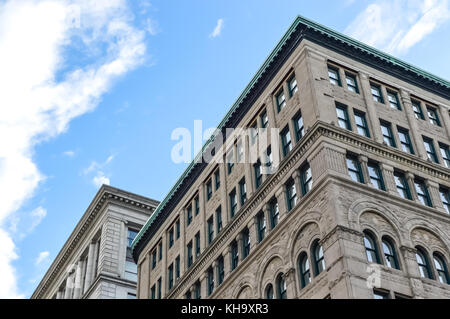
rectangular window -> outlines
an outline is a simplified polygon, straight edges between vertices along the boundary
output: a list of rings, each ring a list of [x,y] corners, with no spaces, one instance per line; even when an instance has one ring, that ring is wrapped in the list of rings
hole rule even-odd
[[[193,261],[193,252],[192,247],[193,249],[192,241],[190,241],[187,246],[187,267],[190,267],[192,265]]]
[[[160,277],[157,282],[158,290],[157,294],[157,298],[160,299],[162,298],[162,280]]]
[[[439,163],[436,152],[434,146],[433,140],[429,138],[423,136],[424,145],[428,156],[428,159],[435,163]]]
[[[217,261],[218,275],[218,285],[219,285],[223,282],[225,274],[224,271],[224,260],[223,256],[220,256]]]
[[[355,121],[357,129],[358,134],[366,137],[370,137],[370,135],[368,125],[366,119],[365,114],[366,113],[355,110],[354,111]]]
[[[398,134],[401,146],[403,151],[410,154],[414,154],[414,152],[411,140],[409,134],[408,130],[403,128],[397,127]]]
[[[163,242],[160,242],[158,247],[159,257],[158,256],[159,261],[161,261],[163,256],[162,243]]]
[[[432,207],[431,199],[429,195],[429,193],[424,181],[420,179],[415,179],[414,182],[416,192],[419,200],[422,204],[427,206]]]
[[[192,207],[191,205],[187,208],[186,217],[187,225],[189,226],[191,224],[192,220]]]
[[[371,91],[374,101],[380,103],[384,104],[384,100],[382,95],[381,88],[380,86],[375,84],[371,84]]]
[[[440,187],[439,189],[440,195],[444,208],[446,211],[446,212],[450,214],[450,192],[448,188]]]
[[[422,111],[421,104],[419,101],[415,100],[411,100],[412,104],[412,106],[416,119],[425,120],[425,119],[424,115]]]
[[[168,245],[169,249],[173,246],[174,240],[174,230],[172,227],[169,232]]]
[[[252,166],[254,166],[255,184],[256,189],[257,189],[261,186],[262,182],[262,168],[261,163],[259,160]]]
[[[127,234],[127,244],[126,253],[125,266],[125,270],[124,277],[129,280],[137,282],[137,266],[133,259],[131,245],[138,232],[134,230],[130,229],[128,229]]]
[[[304,135],[304,126],[302,116],[300,112],[293,118],[295,133],[297,143]]]
[[[234,152],[232,147],[228,152],[226,160],[227,162],[227,170],[228,174],[231,174],[233,170],[234,164]]]
[[[433,108],[434,107],[427,106],[427,111],[430,123],[437,126],[441,126],[438,114],[437,109]]]
[[[237,196],[235,188],[229,195],[230,205],[230,216],[232,219],[235,215],[237,211]]]
[[[219,169],[217,169],[214,174],[215,184],[215,188],[217,191],[220,187],[220,174]]]
[[[266,229],[266,225],[265,216],[263,211],[262,211],[258,213],[257,218],[258,239],[258,242],[261,242],[265,237]]]
[[[304,196],[311,190],[313,181],[311,171],[310,165],[309,164],[305,164],[300,170],[300,175],[302,190],[302,195]]]
[[[400,102],[398,97],[398,93],[394,91],[388,90],[387,93],[390,107],[399,110],[401,110],[401,107]]]
[[[179,239],[180,237],[180,220],[177,220],[175,225],[176,231],[176,239]]]
[[[214,269],[210,267],[207,272],[207,280],[208,292],[208,296],[209,296],[213,293],[214,287]]]
[[[267,127],[268,127],[268,121],[269,123],[268,116],[266,110],[265,110],[260,114],[261,126],[263,129]]]
[[[296,81],[295,75],[292,75],[289,79],[288,81],[289,95],[291,98],[298,90],[297,79]]]
[[[247,228],[245,228],[242,233],[242,236],[243,254],[242,258],[245,259],[250,253],[251,246],[249,229]]]
[[[269,212],[271,224],[271,227],[272,229],[277,226],[279,219],[279,209],[277,201],[274,198],[269,204]]]
[[[180,277],[180,256],[177,256],[175,260],[175,277],[177,281]]]
[[[346,160],[347,164],[348,172],[353,181],[361,183],[364,183],[364,179],[362,171],[361,166],[356,156],[351,155],[347,155]]]
[[[208,244],[209,244],[213,241],[214,237],[214,221],[212,216],[208,219],[207,223],[208,235]]]
[[[206,184],[206,198],[208,202],[211,199],[213,191],[212,186],[212,180],[210,179]]]
[[[196,258],[198,258],[200,254],[200,232],[197,232],[195,236],[195,250]]]
[[[450,168],[450,150],[449,146],[441,143],[439,143],[440,152],[443,159],[444,163],[447,168]]]
[[[233,241],[231,244],[231,270],[233,270],[237,268],[239,260],[238,245],[236,241]]]
[[[349,73],[345,72],[346,77],[346,81],[348,90],[355,93],[359,94],[359,90],[356,78],[356,75]]]
[[[330,66],[328,66],[328,73],[331,85],[332,84],[338,86],[342,86],[338,69],[334,67]]]
[[[399,172],[394,170],[394,178],[397,190],[400,196],[405,199],[412,200],[412,198],[408,183],[404,173]]]
[[[173,266],[173,264],[171,264],[168,268],[168,288],[169,290],[173,288],[173,281],[174,283],[173,276],[174,274],[173,269],[174,271]]]
[[[153,270],[156,266],[157,262],[157,254],[156,247],[152,252],[152,268]]]
[[[216,213],[216,217],[217,233],[219,233],[222,229],[222,221],[221,206],[219,206],[216,210],[215,215]]]
[[[296,186],[294,180],[290,179],[286,185],[286,192],[288,208],[288,211],[290,211],[296,206],[297,202],[297,195]]]
[[[195,215],[196,217],[199,213],[200,211],[199,198],[198,196],[194,199]]]
[[[351,130],[351,125],[349,119],[347,108],[347,106],[339,103],[336,103],[336,109],[339,127],[349,130]]]
[[[245,203],[247,199],[247,193],[245,179],[244,177],[239,183],[240,197],[240,203],[242,207]]]
[[[368,161],[368,167],[369,177],[372,185],[376,188],[380,190],[385,190],[385,186],[381,170],[379,164],[372,162]]]
[[[194,298],[197,299],[201,299],[201,285],[200,281],[197,281],[194,285]]]
[[[276,96],[276,102],[278,114],[286,105],[286,101],[283,89],[281,89],[281,90]]]
[[[283,156],[287,156],[287,155],[292,149],[292,143],[289,128],[287,125],[282,131],[280,134],[281,137],[282,147]]]
[[[383,137],[384,141],[387,145],[392,147],[396,147],[396,145],[392,130],[391,125],[390,123],[384,121],[380,121],[381,130]]]
[[[151,288],[151,299],[156,299],[156,287],[154,284]]]

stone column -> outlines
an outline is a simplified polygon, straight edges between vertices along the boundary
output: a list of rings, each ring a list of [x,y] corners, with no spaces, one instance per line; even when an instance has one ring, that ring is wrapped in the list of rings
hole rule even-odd
[[[444,213],[446,213],[446,211],[441,200],[439,190],[439,184],[433,181],[429,180],[425,180],[425,185],[427,186],[429,194],[433,207]]]
[[[245,135],[244,142],[244,160],[245,158],[244,168],[245,180],[246,184],[247,198],[248,199],[252,196],[255,190],[252,175],[252,168],[250,152],[250,148],[249,143],[250,145],[249,137]]]
[[[167,280],[167,237],[165,232],[163,232],[162,237],[162,251],[163,253],[161,273],[162,287],[162,292],[161,294],[163,298],[166,296],[168,289]]]
[[[212,263],[213,277],[214,283],[214,287],[215,289],[218,285],[218,281],[219,275],[217,264],[218,266],[217,259],[215,259]]]
[[[239,233],[236,238],[237,243],[238,247],[238,256],[239,264],[243,259],[243,237],[242,233]]]
[[[220,179],[221,183],[220,189],[221,195],[221,201],[222,219],[223,227],[224,227],[228,224],[229,218],[228,196],[227,183],[226,174],[227,176],[226,165],[225,156],[222,156],[223,161],[224,162],[219,164]]]
[[[67,277],[66,282],[66,287],[64,297],[64,299],[72,299],[73,289],[74,282],[73,281],[73,273],[72,273]]]
[[[418,125],[417,119],[415,117],[409,92],[403,89],[400,91],[402,103],[405,110],[410,130],[409,129],[411,141],[414,146],[414,149],[419,157],[424,160],[427,160],[428,157],[424,146],[422,138],[419,133],[420,131]]]
[[[99,266],[98,263],[100,259],[99,258],[99,249],[100,241],[96,241],[94,245],[94,250],[92,268],[92,280],[91,284],[93,283],[97,276],[99,272],[98,270]]]
[[[277,123],[275,113],[275,107],[273,102],[272,95],[269,95],[265,100],[264,102],[266,106],[266,110],[269,122],[269,127],[277,127]]]
[[[422,299],[425,297],[425,293],[422,282],[421,280],[416,258],[416,249],[406,246],[401,246],[400,251],[403,256],[404,266],[404,270],[409,278],[411,290],[413,295],[412,297],[416,299]]]
[[[226,249],[226,250],[224,254],[224,271],[225,279],[231,272],[231,246],[229,245]]]
[[[442,121],[441,122],[442,125],[445,129],[447,133],[447,138],[449,138],[450,140],[450,121],[449,108],[442,105],[439,105],[438,108],[440,112],[439,112],[441,116]]]
[[[296,299],[297,297],[296,277],[296,273],[295,268],[289,268],[284,275],[284,279],[286,283],[287,297],[289,299]]]
[[[80,259],[77,264],[75,275],[74,286],[73,299],[80,299],[81,295],[82,283],[82,273],[83,261],[84,260]]]
[[[207,298],[208,294],[207,293],[207,284],[206,279],[207,277],[205,272],[202,272],[199,279],[200,283],[201,290],[200,288],[201,294],[201,299],[203,299]]]
[[[292,175],[292,179],[294,180],[295,184],[296,191],[297,197],[297,202],[299,202],[302,196],[302,192],[300,180],[300,175],[299,170],[295,170],[293,174]]]
[[[364,183],[367,185],[373,187],[372,183],[371,182],[369,173],[368,168],[368,159],[366,156],[362,155],[358,155],[358,162],[360,163],[361,167],[362,175],[363,173]]]
[[[64,299],[64,296],[62,291],[58,291],[56,295],[56,299]]]
[[[271,231],[271,225],[270,210],[270,206],[267,202],[265,205],[264,203],[263,210],[262,208],[264,214],[266,225],[266,234],[264,235],[268,236]]]
[[[89,245],[88,256],[86,268],[86,274],[85,278],[83,294],[87,292],[87,291],[90,287],[92,283],[93,271],[93,265],[95,261],[94,259],[95,243],[91,242]]]
[[[277,199],[279,212],[279,219],[280,221],[284,219],[286,216],[287,211],[286,192],[285,185],[281,185],[278,190],[277,190],[275,195]]]
[[[207,216],[206,209],[206,201],[205,190],[205,186],[202,182],[199,187],[199,200],[200,212],[199,214],[202,221],[203,226],[201,230],[200,238],[200,251],[202,252],[207,246],[207,233],[208,233],[207,229],[206,214]],[[211,181],[211,183],[214,183],[213,178],[212,176]]]
[[[256,220],[256,216],[254,216],[250,221],[247,226],[249,230],[250,246],[250,251],[252,250],[252,246],[256,246],[258,242],[257,237],[257,231],[256,224],[257,226]]]
[[[185,236],[186,232],[185,228],[185,218],[186,214],[185,209],[182,209],[179,216],[180,226],[180,239],[179,243],[180,259],[180,278],[183,276],[186,269],[186,259],[185,254],[187,247],[186,249]],[[152,262],[150,259],[150,263]]]
[[[391,166],[384,163],[380,163],[380,167],[382,171],[383,177],[384,182],[386,189],[387,192],[393,195],[398,195],[394,177],[394,168]]]
[[[413,201],[414,201],[417,203],[421,204],[420,199],[419,201],[418,196],[415,187],[414,178],[414,174],[413,174],[410,172],[406,172],[405,175],[411,195]]]
[[[370,128],[371,133],[376,142],[383,144],[383,139],[380,128],[380,124],[374,100],[373,99],[370,86],[369,77],[367,74],[360,72],[359,76],[361,84],[361,93],[363,96],[366,103],[368,116],[368,124]]]

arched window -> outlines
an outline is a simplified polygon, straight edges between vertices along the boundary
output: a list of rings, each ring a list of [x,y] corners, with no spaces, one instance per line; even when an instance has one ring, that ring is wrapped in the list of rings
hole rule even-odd
[[[287,295],[286,282],[283,274],[279,274],[276,281],[277,285],[278,299],[287,299]]]
[[[434,263],[438,276],[438,280],[442,283],[446,284],[450,284],[450,280],[447,266],[445,262],[443,257],[438,253],[435,252],[433,255]]]
[[[424,249],[420,247],[416,247],[417,251],[416,254],[416,258],[418,265],[420,274],[422,278],[426,278],[433,279],[429,262],[427,255]]]
[[[311,281],[310,268],[307,254],[304,252],[300,254],[299,261],[298,260],[299,267],[299,271],[301,288],[303,288],[307,286]]]
[[[268,284],[265,290],[265,298],[268,299],[274,299],[274,293],[273,286],[272,284]]]
[[[319,240],[315,240],[312,246],[311,252],[313,257],[314,265],[314,270],[315,276],[319,275],[325,268],[325,264],[323,251],[323,247],[319,244]]]
[[[375,238],[370,232],[366,231],[364,231],[364,243],[366,251],[367,258],[369,262],[374,263],[376,263],[381,264],[378,251]]]
[[[397,257],[397,255],[393,241],[389,238],[385,236],[385,237],[382,238],[382,245],[386,264],[388,267],[396,269],[400,269]]]

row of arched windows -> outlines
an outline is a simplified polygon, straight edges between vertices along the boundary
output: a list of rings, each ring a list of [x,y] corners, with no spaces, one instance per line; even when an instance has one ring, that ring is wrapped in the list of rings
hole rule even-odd
[[[424,248],[420,246],[416,246],[416,260],[419,268],[419,272],[422,278],[435,279],[444,284],[450,284],[450,279],[447,265],[443,256],[438,252],[433,252],[432,257],[433,255],[434,267],[436,271],[437,278],[435,278],[428,254]]]
[[[323,248],[320,244],[318,238],[312,243],[309,255],[306,251],[301,252],[298,259],[298,272],[299,276],[300,286],[302,288],[306,287],[311,281],[312,275],[315,277],[319,275],[319,274],[326,269],[324,257]],[[276,278],[276,290],[275,292],[274,287],[270,282],[266,287],[264,291],[264,297],[267,299],[287,299],[287,293],[285,277],[281,272]],[[312,264],[310,266],[308,255],[312,256],[311,257]],[[311,267],[313,270],[313,275],[310,271]]]
[[[391,268],[400,269],[399,259],[397,253],[394,242],[389,236],[383,236],[381,242],[382,252],[383,258],[381,258],[378,246],[378,241],[376,236],[371,232],[365,229],[364,233],[364,244],[368,261],[374,263],[383,264]],[[441,253],[437,252],[433,252],[432,256],[437,277],[434,275],[433,266],[430,262],[427,251],[423,247],[417,246],[416,249],[416,259],[420,275],[422,278],[435,279],[444,284],[450,284],[450,279],[447,264]]]

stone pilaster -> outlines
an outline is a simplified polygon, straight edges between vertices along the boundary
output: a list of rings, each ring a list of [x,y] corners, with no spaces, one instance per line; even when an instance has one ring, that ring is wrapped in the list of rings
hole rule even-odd
[[[370,128],[371,133],[377,143],[383,143],[383,139],[380,128],[379,118],[376,109],[375,103],[372,96],[369,79],[368,75],[360,71],[359,76],[361,84],[361,92],[363,96],[366,103],[367,110],[368,116],[368,124]]]
[[[92,283],[93,277],[93,266],[95,262],[94,258],[95,252],[95,244],[96,243],[92,242],[89,244],[88,255],[88,256],[86,268],[86,274],[85,278],[83,294],[87,292],[87,291],[90,287]]]

